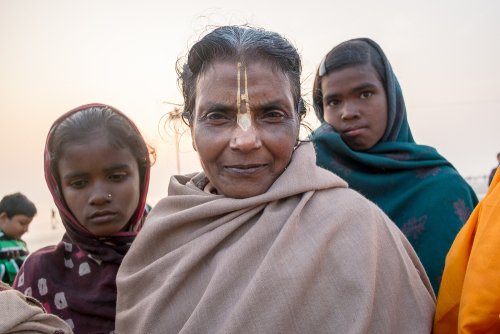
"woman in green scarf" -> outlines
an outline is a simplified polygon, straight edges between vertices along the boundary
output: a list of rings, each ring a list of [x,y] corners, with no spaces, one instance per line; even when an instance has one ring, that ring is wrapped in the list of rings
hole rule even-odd
[[[388,60],[380,47],[370,39],[362,38],[344,42],[333,48],[323,60],[316,74],[313,93],[315,111],[322,124],[315,132],[314,139],[318,165],[337,174],[349,183],[349,187],[356,190],[375,203],[393,220],[406,236],[416,251],[427,272],[436,294],[439,288],[446,256],[454,239],[478,202],[475,193],[450,163],[432,147],[415,144],[407,119],[405,105],[401,89]]]

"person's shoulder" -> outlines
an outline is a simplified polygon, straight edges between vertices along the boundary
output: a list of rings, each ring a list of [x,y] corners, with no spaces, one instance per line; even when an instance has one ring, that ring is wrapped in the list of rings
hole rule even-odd
[[[48,246],[38,250],[28,255],[29,256],[25,259],[14,284],[15,288],[21,291],[19,288],[24,285],[22,283],[19,287],[17,280],[22,275],[23,282],[30,281],[35,277],[41,273],[52,270],[51,262],[53,262],[51,255],[56,250],[57,246],[53,245],[52,246]],[[56,265],[56,263],[53,264]]]
[[[12,247],[14,245],[20,246],[26,248],[26,242],[22,240],[17,240],[8,236],[1,230],[0,231],[0,248],[2,248],[2,242],[8,242],[8,247]]]
[[[40,259],[41,260],[49,256],[56,250],[57,246],[55,245],[50,245],[52,246],[47,246],[36,251],[32,253],[26,258],[25,263],[40,263]]]
[[[397,244],[401,246],[406,239],[394,222],[385,214],[381,208],[358,192],[349,188],[334,188],[315,192],[312,199],[308,212],[317,225],[322,225],[325,230],[331,231],[335,230],[340,235],[349,235],[359,243],[376,244],[382,243],[382,248],[392,247]]]
[[[4,241],[11,241],[15,240],[13,239],[8,236],[1,230],[0,231],[0,249],[2,246],[1,242]]]
[[[353,224],[357,222],[361,224],[368,224],[371,222],[374,224],[382,224],[386,225],[386,221],[388,218],[381,208],[358,192],[350,188],[343,188],[339,187],[317,191],[316,191],[314,195],[316,197],[317,201],[323,204],[323,211],[330,217],[337,217],[343,220],[346,220]]]
[[[436,177],[435,182],[430,182],[422,183],[426,188],[430,192],[435,192],[439,193],[453,195],[469,193],[468,194],[474,193],[472,189],[465,179],[461,176],[457,170],[450,166],[440,166],[435,168],[436,170],[432,177]]]
[[[57,247],[57,245],[51,245],[43,248],[39,249],[31,254],[30,256],[39,257],[41,257],[46,256],[46,255],[55,251]]]
[[[4,233],[0,231],[0,250],[5,251],[22,251],[22,252],[27,254],[28,253],[26,244],[24,241],[20,240],[16,240],[8,236]]]
[[[321,194],[321,196],[328,196],[332,198],[336,203],[341,203],[345,206],[350,207],[351,205],[356,206],[360,206],[364,208],[369,208],[373,209],[378,208],[375,204],[358,192],[348,187],[336,187],[317,191],[318,194]]]

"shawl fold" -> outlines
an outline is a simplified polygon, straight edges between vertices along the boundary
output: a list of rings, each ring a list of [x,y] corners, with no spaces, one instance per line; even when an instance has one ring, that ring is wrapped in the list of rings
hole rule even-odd
[[[430,333],[435,307],[435,298],[424,270],[408,241],[381,210],[356,192],[347,188],[347,184],[334,174],[316,166],[314,150],[312,144],[303,144],[294,151],[289,166],[264,194],[242,200],[207,193],[203,189],[207,179],[204,173],[172,177],[169,186],[169,196],[160,201],[150,213],[147,223],[125,257],[117,277],[118,296],[116,330],[120,333],[412,333]]]
[[[497,171],[487,194],[475,209],[468,221],[457,236],[447,256],[442,285],[439,293],[434,328],[434,333],[438,334],[457,333],[500,333],[500,287],[498,283],[500,274],[500,248],[498,240],[500,233],[500,172]]]
[[[73,333],[71,329],[67,323],[55,316],[47,313],[40,303],[34,298],[25,296],[18,291],[10,288],[7,284],[0,282],[0,333],[6,334],[25,333],[63,334],[69,334]]]
[[[322,124],[315,132],[313,141],[315,146],[318,165],[335,173],[349,183],[350,188],[354,189],[379,206],[404,233],[414,248],[426,270],[436,294],[439,289],[446,255],[455,237],[467,220],[478,201],[472,189],[449,162],[437,152],[435,148],[415,143],[409,125],[402,90],[387,58],[380,47],[371,39],[363,38],[358,40],[365,41],[375,48],[384,61],[387,80],[386,90],[388,103],[388,123],[384,136],[373,148],[363,152],[354,151],[347,146],[333,127],[324,121],[319,113]]]
[[[148,167],[145,174],[138,207],[130,221],[130,230],[116,233],[110,236],[99,237],[91,233],[80,224],[70,211],[59,191],[58,184],[50,170],[49,147],[51,135],[62,121],[74,113],[92,107],[108,107],[124,117],[131,123],[137,132],[139,131],[132,121],[115,108],[101,104],[90,104],[73,109],[55,121],[47,138],[44,158],[45,178],[59,212],[66,231],[61,242],[57,245],[46,247],[34,253],[25,261],[16,278],[14,287],[28,296],[32,296],[41,301],[47,311],[57,315],[69,323],[75,333],[111,333],[114,329],[116,309],[116,274],[123,258],[142,226],[145,214],[146,198],[149,181],[150,168]],[[147,161],[149,166],[149,156]]]

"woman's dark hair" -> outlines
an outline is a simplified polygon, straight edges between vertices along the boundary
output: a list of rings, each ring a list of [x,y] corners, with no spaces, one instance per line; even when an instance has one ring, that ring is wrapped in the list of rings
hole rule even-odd
[[[361,40],[349,40],[336,46],[325,56],[316,74],[313,89],[313,103],[316,114],[319,120],[324,121],[323,96],[321,88],[321,80],[330,73],[349,67],[362,64],[371,64],[374,68],[385,90],[387,86],[387,82],[386,71],[382,57],[375,48],[365,41]]]
[[[151,165],[150,161],[154,161],[155,153],[154,149],[146,144],[142,136],[126,118],[109,107],[101,106],[96,107],[90,107],[76,112],[65,119],[50,131],[53,132],[50,138],[49,145],[49,151],[50,167],[51,171],[59,185],[61,181],[58,168],[58,164],[64,155],[64,151],[68,146],[87,143],[91,137],[104,137],[114,147],[120,149],[125,148],[129,148],[138,163],[138,167],[142,189],[145,172],[147,167]],[[151,156],[151,160],[148,157]]]
[[[234,60],[241,60],[247,64],[250,62],[263,61],[271,65],[273,69],[283,73],[290,81],[296,110],[301,120],[306,115],[306,109],[301,94],[301,84],[300,79],[302,67],[300,55],[295,47],[285,38],[277,33],[251,27],[231,26],[223,26],[215,29],[206,35],[193,45],[186,56],[177,61],[178,86],[182,93],[184,100],[182,115],[183,121],[190,126],[193,117],[195,102],[196,87],[199,76],[212,64],[217,61]]]
[[[37,212],[35,205],[24,195],[18,192],[13,194],[4,196],[0,202],[0,214],[5,212],[9,220],[16,215],[24,215],[28,217],[34,217]]]

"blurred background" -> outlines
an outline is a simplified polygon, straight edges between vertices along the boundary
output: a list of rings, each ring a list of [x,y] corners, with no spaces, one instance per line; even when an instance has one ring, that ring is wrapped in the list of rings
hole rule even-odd
[[[36,204],[38,213],[24,238],[32,252],[46,245],[58,243],[64,231],[56,210],[56,221],[51,220],[51,210],[56,208],[45,183],[43,171],[43,153],[46,136],[53,121],[62,114],[78,106],[93,102],[109,104],[124,112],[134,120],[149,142],[157,148],[158,158],[152,172],[148,202],[153,205],[166,194],[170,176],[177,173],[175,139],[163,130],[162,116],[174,107],[169,103],[182,103],[176,84],[175,63],[210,25],[250,23],[285,35],[300,49],[304,63],[303,79],[305,92],[310,93],[314,72],[326,53],[338,43],[355,37],[370,37],[380,44],[390,61],[403,89],[410,124],[416,143],[435,146],[473,186],[480,197],[487,191],[486,176],[497,164],[496,155],[500,150],[500,60],[500,0],[488,0],[355,1],[311,0],[304,3],[280,0],[239,2],[226,0],[221,1],[93,0],[80,1],[70,0],[0,0],[0,196],[20,191]],[[197,157],[191,146],[190,136],[186,134],[180,142],[180,172],[184,174],[201,170]],[[308,122],[315,126],[319,125],[311,109]]]

